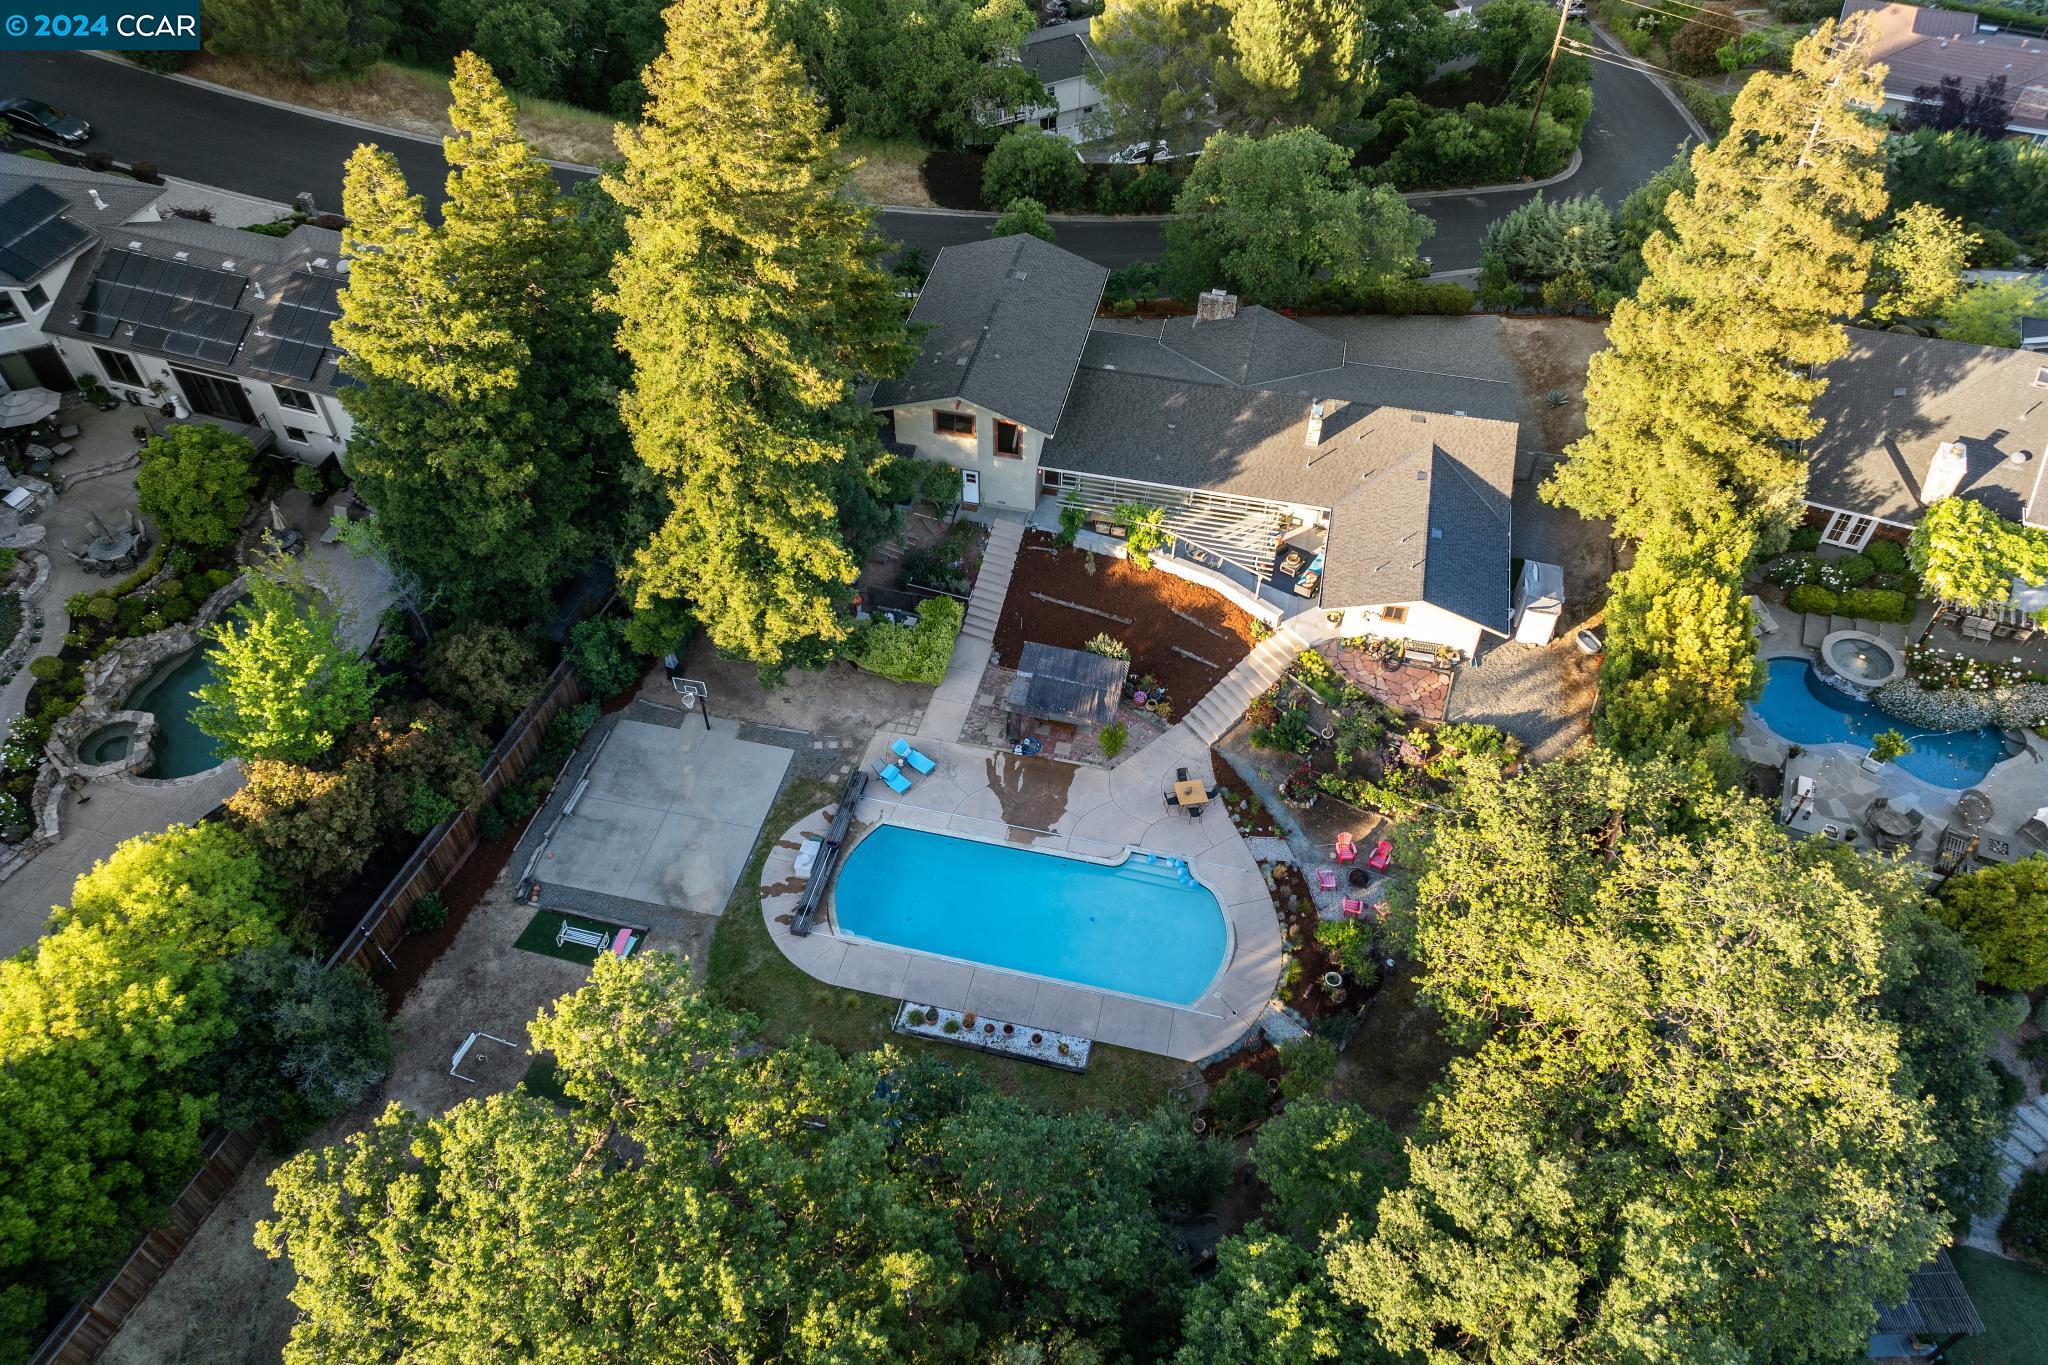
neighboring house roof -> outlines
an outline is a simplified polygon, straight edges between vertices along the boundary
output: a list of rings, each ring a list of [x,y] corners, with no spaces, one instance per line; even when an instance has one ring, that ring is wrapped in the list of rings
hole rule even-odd
[[[2048,498],[2042,497],[2044,451],[2048,451],[2048,371],[2040,354],[1852,328],[1849,355],[1820,369],[1828,387],[1812,407],[1824,428],[1809,444],[1808,500],[1817,504],[1906,524],[1914,524],[1925,506],[1919,494],[1936,447],[1947,440],[1961,443],[1969,463],[1958,492],[1981,500],[2005,517],[2048,526]]]
[[[1031,236],[1020,234],[942,249],[913,309],[910,321],[929,326],[920,355],[903,377],[878,383],[871,401],[879,409],[960,399],[1047,434],[1057,430],[1109,271]]]
[[[1990,79],[2004,77],[2013,126],[2035,130],[2048,129],[2048,40],[2009,33],[1979,31],[1977,15],[1966,12],[1930,9],[1882,0],[1844,0],[1842,18],[1864,13],[1874,16],[1874,31],[1869,60],[1886,66],[1885,87],[1888,98],[1912,101],[1919,86],[1939,84],[1944,77],[1958,77],[1966,95]]]
[[[284,238],[176,219],[120,226],[101,232],[101,243],[71,276],[44,324],[48,332],[278,384],[332,393],[337,380],[337,357],[330,344],[329,325],[338,312],[336,296],[346,278],[340,267],[340,233],[303,225]]]
[[[1018,51],[1021,64],[1048,86],[1060,81],[1095,73],[1099,68],[1099,62],[1090,42],[1091,18],[1063,22],[1038,29],[1024,40]]]

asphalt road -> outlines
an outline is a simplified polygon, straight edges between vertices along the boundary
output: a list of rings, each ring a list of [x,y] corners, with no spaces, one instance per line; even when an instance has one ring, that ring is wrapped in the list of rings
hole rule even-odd
[[[31,96],[69,109],[94,123],[94,145],[125,161],[151,160],[166,174],[280,202],[310,190],[322,210],[339,209],[343,162],[360,142],[377,141],[397,156],[411,184],[436,199],[445,174],[438,141],[368,131],[318,116],[271,107],[206,87],[164,78],[122,63],[71,53],[0,52],[0,96]],[[1584,138],[1582,167],[1550,192],[1553,196],[1591,192],[1614,204],[1666,163],[1690,131],[1681,115],[1648,78],[1601,63],[1595,65],[1593,114]],[[1475,268],[1486,224],[1528,199],[1528,190],[1418,198],[1416,205],[1438,228],[1424,248],[1439,272]],[[1075,220],[1055,222],[1060,245],[1111,267],[1160,256],[1164,247],[1159,221]],[[992,217],[890,209],[881,212],[883,231],[933,254],[943,246],[985,238]],[[557,168],[564,185],[586,178],[585,173]]]

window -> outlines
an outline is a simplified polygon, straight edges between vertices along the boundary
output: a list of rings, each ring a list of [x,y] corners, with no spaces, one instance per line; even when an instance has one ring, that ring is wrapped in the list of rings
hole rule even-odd
[[[1381,608],[1380,615],[1380,620],[1393,624],[1404,624],[1408,616],[1406,606],[1386,606]]]
[[[995,451],[997,455],[1022,459],[1023,451],[1022,431],[1017,423],[999,420],[995,424]]]
[[[315,403],[312,395],[303,391],[283,386],[273,385],[273,392],[278,402],[285,408],[310,413],[316,410]]]
[[[283,429],[288,440],[296,444],[307,444],[309,440],[306,433],[302,428],[288,426]]]
[[[94,354],[110,383],[123,384],[141,388],[144,382],[133,360],[125,353],[94,347]]]
[[[976,430],[974,415],[967,413],[938,411],[934,413],[934,428],[937,433],[942,434],[973,436]]]
[[[23,298],[30,310],[40,310],[48,303],[49,297],[45,289],[39,284],[30,284],[23,292]]]
[[[1049,131],[1055,131],[1057,126],[1057,115],[1048,115],[1040,118],[1039,123],[1040,130]]]
[[[0,291],[0,325],[7,325],[21,321],[23,316],[11,292]]]

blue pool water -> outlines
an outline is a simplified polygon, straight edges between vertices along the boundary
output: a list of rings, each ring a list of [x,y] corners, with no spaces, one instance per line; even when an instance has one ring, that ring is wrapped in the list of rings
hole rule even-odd
[[[1765,692],[1751,707],[1762,723],[1781,738],[1802,745],[1837,742],[1867,745],[1878,732],[1894,728],[1907,736],[1913,750],[1895,762],[1903,771],[1934,785],[1958,790],[1975,786],[2007,752],[2002,733],[1991,728],[1931,734],[1918,732],[1862,700],[1850,697],[1823,683],[1804,659],[1784,658],[1768,662]]]
[[[1164,857],[1136,853],[1116,866],[894,826],[882,826],[856,844],[838,874],[835,896],[837,924],[843,932],[900,947],[1182,1005],[1191,1004],[1205,992],[1224,959],[1226,936],[1221,908],[1213,894]]]
[[[199,649],[186,656],[177,665],[154,680],[125,704],[129,709],[150,711],[160,724],[154,760],[146,775],[155,778],[177,778],[210,769],[222,762],[214,748],[214,741],[192,724],[191,713],[197,703],[193,692],[214,681],[211,650]]]

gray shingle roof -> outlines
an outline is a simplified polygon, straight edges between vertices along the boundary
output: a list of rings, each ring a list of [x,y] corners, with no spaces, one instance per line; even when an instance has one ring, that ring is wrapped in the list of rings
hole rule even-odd
[[[2030,129],[2048,128],[2048,40],[2025,35],[1981,30],[1976,14],[1919,7],[1882,0],[1844,0],[1842,18],[1864,13],[1873,16],[1875,31],[1868,60],[1886,66],[1884,84],[1888,97],[1910,101],[1921,85],[1937,85],[1945,77],[1959,78],[1964,94],[1972,93],[1987,80],[2004,77],[2013,125]]]
[[[1076,379],[1060,435],[1041,454],[1048,468],[1332,508],[1322,597],[1334,606],[1427,601],[1500,632],[1509,622],[1511,491],[1518,426],[1498,418],[1431,413],[1361,400],[1327,400],[1323,440],[1313,451],[1305,442],[1309,398],[1294,393],[1085,368]]]
[[[1025,39],[1019,50],[1019,60],[1048,86],[1058,81],[1073,78],[1095,69],[1098,64],[1089,41],[1092,19],[1079,19],[1039,28]]]
[[[114,230],[148,208],[167,191],[165,187],[147,185],[124,177],[99,173],[0,152],[0,201],[4,201],[35,185],[51,191],[65,202],[64,218],[93,232]],[[35,281],[16,279],[0,270],[0,283],[22,286]]]
[[[961,399],[1047,434],[1056,431],[1109,271],[1029,235],[1018,235],[944,248],[937,259],[912,312],[911,322],[929,326],[920,355],[904,376],[878,384],[872,402],[878,408]]]
[[[334,231],[302,225],[284,239],[194,221],[172,220],[116,226],[103,231],[101,244],[72,273],[46,320],[45,331],[95,344],[159,356],[177,363],[199,363],[202,368],[225,370],[252,380],[332,393],[338,379],[335,353],[328,349],[311,374],[274,372],[266,366],[277,353],[268,331],[281,303],[299,291],[291,282],[300,273],[340,281],[340,235]],[[96,335],[81,326],[82,304],[103,266],[119,251],[170,260],[185,252],[190,264],[213,270],[229,269],[249,282],[234,308],[251,319],[233,359],[226,364],[193,361],[191,357],[140,344],[122,328],[109,337]]]
[[[1332,369],[1344,363],[1344,345],[1259,305],[1241,308],[1230,318],[1202,322],[1191,316],[1166,320],[1159,341],[1161,347],[1190,359],[1226,382],[1252,386],[1316,371]]]
[[[1825,426],[1809,444],[1808,498],[1811,502],[1907,524],[1915,523],[1924,507],[1919,491],[1937,445],[1958,440],[1966,451],[1969,467],[1958,492],[1978,498],[2006,517],[2048,526],[2048,499],[2041,495],[2044,452],[2048,452],[2048,358],[2021,351],[1852,328],[1849,355],[1821,369],[1827,388],[1813,408]]]

